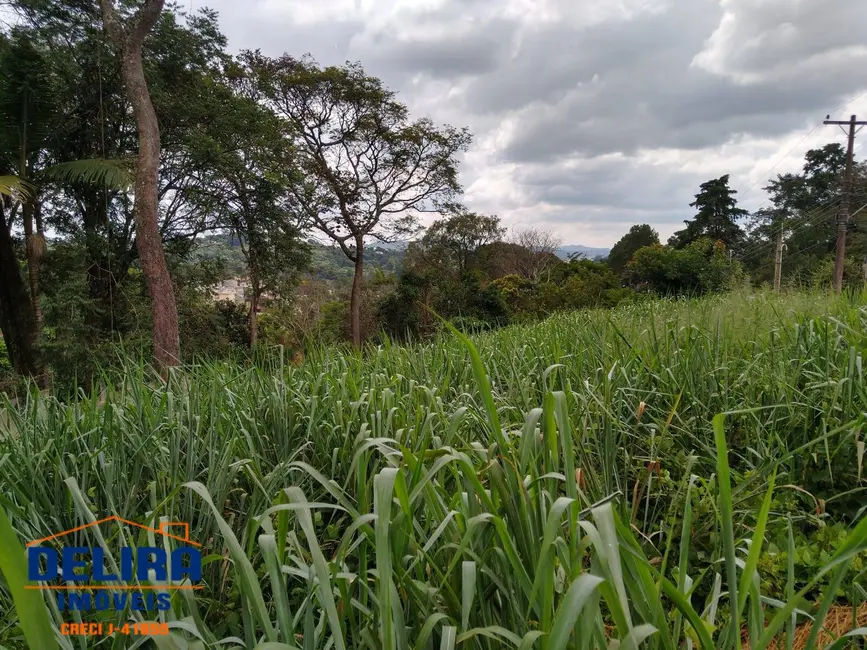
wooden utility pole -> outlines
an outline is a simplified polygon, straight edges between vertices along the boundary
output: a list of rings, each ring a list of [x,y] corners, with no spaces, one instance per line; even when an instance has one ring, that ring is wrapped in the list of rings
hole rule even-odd
[[[856,115],[852,115],[849,121],[835,121],[828,119],[823,122],[828,125],[848,126],[848,142],[846,168],[843,183],[843,194],[837,220],[837,237],[835,267],[835,278],[834,285],[836,294],[840,294],[842,290],[844,265],[845,261],[846,234],[850,215],[850,203],[853,169],[854,147],[855,135],[861,126],[867,125],[867,121],[858,121]]]
[[[780,228],[777,241],[775,260],[774,285],[774,291],[779,292],[781,288],[781,277],[783,252],[786,246],[783,242],[783,232]]]

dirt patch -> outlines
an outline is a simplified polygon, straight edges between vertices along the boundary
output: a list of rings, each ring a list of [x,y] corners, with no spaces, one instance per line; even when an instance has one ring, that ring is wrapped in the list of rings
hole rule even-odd
[[[853,618],[853,607],[832,607],[829,611],[818,635],[816,647],[823,648],[827,646],[843,635],[856,628],[867,627],[867,603],[863,603],[858,609]],[[813,626],[812,621],[797,626],[794,637],[793,650],[801,650],[806,648],[806,643]],[[784,650],[786,646],[786,634],[783,630],[772,643],[768,645],[768,650]],[[750,649],[748,629],[745,629],[742,641],[742,648],[746,650]]]

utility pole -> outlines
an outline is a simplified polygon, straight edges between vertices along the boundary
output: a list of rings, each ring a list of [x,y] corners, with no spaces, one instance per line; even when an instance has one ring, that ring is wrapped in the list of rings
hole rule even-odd
[[[837,220],[837,237],[835,267],[835,293],[840,294],[842,290],[847,228],[850,215],[850,201],[853,169],[854,147],[855,135],[861,126],[867,125],[867,121],[858,121],[856,115],[852,115],[849,121],[835,121],[828,119],[824,120],[824,125],[848,126],[848,142],[846,168],[843,183],[843,194]]]
[[[783,242],[783,232],[781,227],[778,235],[775,259],[774,286],[775,292],[779,292],[781,288],[781,277],[783,252],[786,246]]]

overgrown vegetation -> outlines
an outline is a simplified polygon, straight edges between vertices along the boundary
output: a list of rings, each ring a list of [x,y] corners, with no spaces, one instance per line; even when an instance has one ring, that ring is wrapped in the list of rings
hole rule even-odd
[[[133,365],[89,396],[67,404],[33,393],[17,405],[6,401],[0,423],[0,498],[17,537],[24,542],[113,513],[138,522],[188,521],[209,555],[201,598],[174,597],[165,618],[173,628],[172,639],[154,637],[157,647],[234,647],[344,648],[602,648],[613,638],[632,648],[732,647],[742,631],[758,649],[778,634],[782,644],[810,615],[820,622],[831,605],[864,602],[863,435],[865,311],[860,300],[811,294],[752,294],[623,305],[612,311],[572,312],[474,337],[474,347],[445,332],[429,345],[371,347],[364,356],[316,347],[299,367],[278,355],[248,368],[219,362],[183,368],[163,380]],[[3,586],[0,643],[22,647],[20,621]],[[106,526],[107,551],[139,542],[130,530]],[[80,531],[76,544],[101,543]],[[117,621],[149,615],[126,611]],[[85,647],[63,636],[62,647]],[[55,629],[62,615],[48,609]],[[118,636],[115,648],[133,642]]]
[[[696,215],[663,246],[650,224],[635,224],[603,260],[564,258],[556,234],[533,227],[510,232],[496,215],[477,214],[463,205],[458,160],[473,142],[468,130],[413,116],[397,94],[357,63],[326,67],[299,53],[272,58],[257,50],[231,55],[214,11],[189,14],[160,0],[10,0],[0,45],[0,648],[105,647],[422,650],[703,648],[838,647],[856,643],[863,614],[867,521],[864,504],[864,272],[867,165],[854,163],[845,297],[795,291],[829,289],[845,154],[837,143],[807,152],[802,173],[779,176],[766,187],[771,204],[748,216],[726,174],[701,184],[692,204]],[[144,524],[185,521],[207,550],[201,592],[175,591],[168,611],[66,612],[25,582],[22,543],[65,529],[78,546],[153,546],[153,537],[116,524],[79,528],[109,514]],[[92,639],[61,633],[64,621],[93,619],[117,623],[157,618],[172,630],[163,637]],[[784,294],[755,291],[774,276],[774,254],[785,242]],[[228,277],[241,282],[216,301],[213,288]],[[163,590],[155,578],[127,589]],[[423,235],[420,215],[435,214]]]

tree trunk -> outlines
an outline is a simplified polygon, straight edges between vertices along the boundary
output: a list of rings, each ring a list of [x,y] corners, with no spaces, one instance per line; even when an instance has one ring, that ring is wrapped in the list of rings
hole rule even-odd
[[[256,346],[258,338],[258,329],[257,314],[259,302],[260,287],[258,282],[255,277],[251,277],[251,300],[249,316],[249,338],[251,351]]]
[[[33,318],[34,337],[38,339],[41,332],[42,316],[39,298],[39,288],[38,269],[43,247],[36,244],[34,232],[34,217],[38,200],[35,195],[25,197],[22,203],[23,226],[25,234],[25,247],[28,269],[28,275],[30,294],[31,314]],[[28,150],[29,104],[29,96],[25,90],[22,107],[19,147],[20,158],[19,175],[22,180],[29,180]]]
[[[136,242],[143,271],[152,303],[152,324],[154,355],[157,366],[162,369],[179,364],[180,359],[180,346],[177,308],[158,225],[158,179],[160,148],[160,135],[159,126],[144,74],[142,59],[142,46],[144,39],[156,22],[164,4],[164,0],[146,0],[133,19],[131,28],[126,33],[118,20],[113,0],[101,0],[102,12],[106,28],[118,46],[122,47],[122,73],[128,96],[132,105],[138,128],[139,150],[135,188],[134,211],[136,227]]]
[[[43,374],[36,343],[35,325],[27,287],[20,273],[20,267],[14,249],[13,241],[4,219],[0,219],[0,286],[0,327],[11,363],[16,373],[39,380]]]
[[[40,232],[34,232],[34,219],[40,208],[37,198],[24,203],[22,207],[26,249],[31,306],[34,320],[35,334],[38,338],[41,334],[43,317],[41,307],[39,273],[40,264],[44,254],[44,240]],[[41,227],[36,230],[41,231]]]
[[[356,241],[355,264],[354,276],[351,290],[350,311],[350,324],[351,338],[353,346],[357,348],[361,348],[361,293],[363,281],[363,269],[364,257],[363,240],[357,237]]]
[[[107,203],[100,193],[89,191],[81,195],[80,201],[84,232],[87,269],[87,280],[89,301],[85,304],[84,320],[90,331],[90,336],[98,338],[108,333],[114,334],[114,318],[113,291],[117,284],[116,277],[126,276],[125,268],[117,272],[117,276],[113,275],[116,251],[111,238],[103,235],[102,230],[109,231],[107,211]]]

